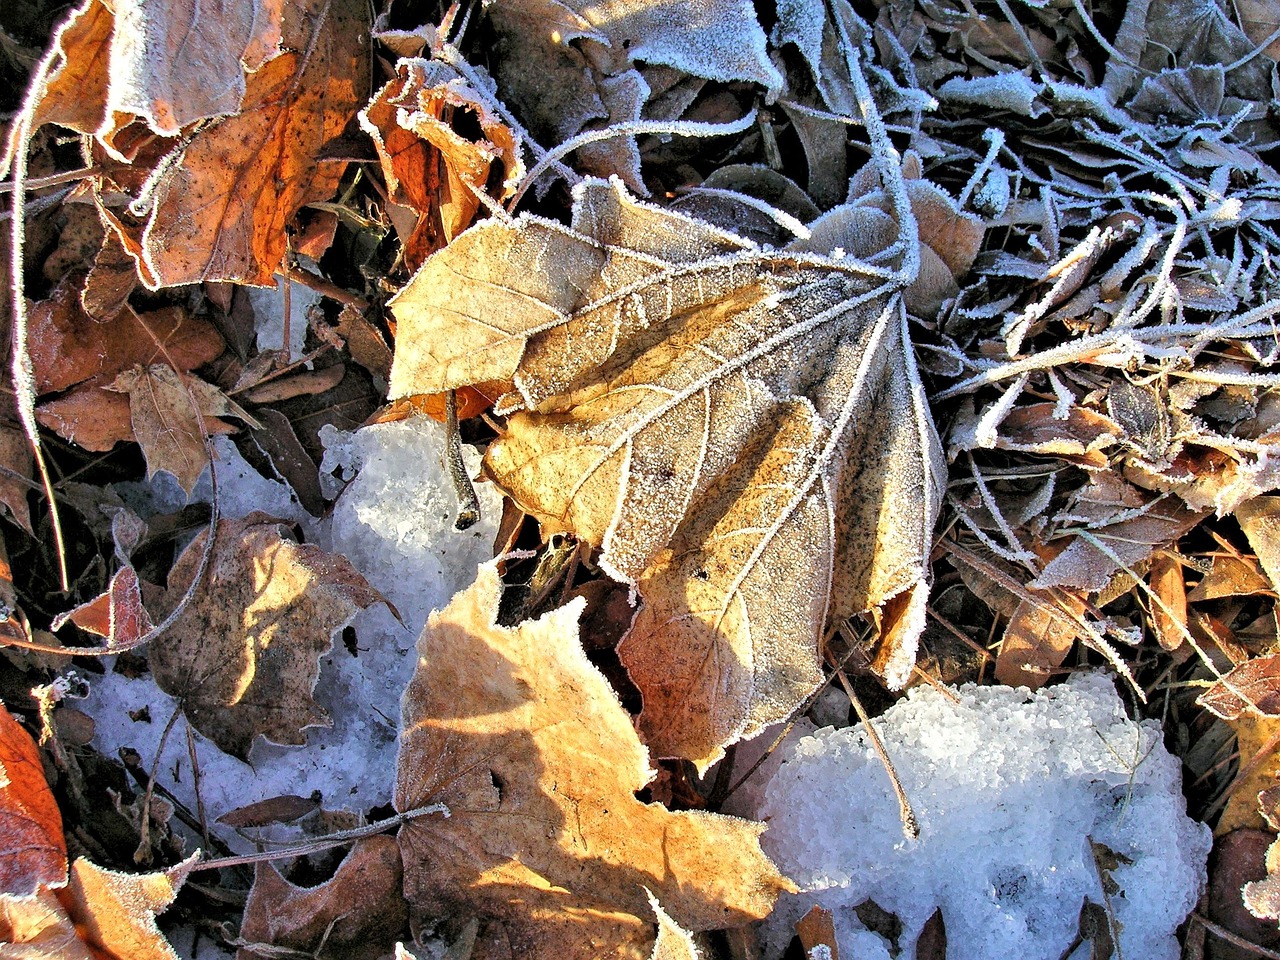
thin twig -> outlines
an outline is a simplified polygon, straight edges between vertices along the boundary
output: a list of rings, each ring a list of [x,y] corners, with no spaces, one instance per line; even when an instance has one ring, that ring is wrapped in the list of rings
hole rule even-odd
[[[912,808],[904,787],[896,771],[872,720],[861,703],[842,668],[837,668],[835,672],[863,726],[872,747],[883,766],[889,778],[900,808],[900,815],[904,836],[910,840],[918,839],[920,832],[919,822]]]

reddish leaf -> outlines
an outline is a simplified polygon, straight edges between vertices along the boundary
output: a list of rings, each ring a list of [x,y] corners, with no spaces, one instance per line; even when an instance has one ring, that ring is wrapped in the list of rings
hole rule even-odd
[[[38,750],[30,735],[21,727],[4,706],[0,703],[0,896],[27,897],[34,896],[41,887],[62,886],[67,880],[67,854],[60,813],[45,778]]]

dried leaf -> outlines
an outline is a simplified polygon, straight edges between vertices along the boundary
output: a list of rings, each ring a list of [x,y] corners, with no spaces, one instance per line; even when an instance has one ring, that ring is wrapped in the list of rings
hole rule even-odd
[[[1210,570],[1188,595],[1188,601],[1194,603],[1230,597],[1238,597],[1273,593],[1271,581],[1263,574],[1257,561],[1251,557],[1219,553],[1212,556]]]
[[[1280,497],[1267,496],[1254,498],[1236,508],[1235,516],[1269,579],[1273,590],[1280,592]]]
[[[416,214],[411,233],[401,234],[406,264],[415,270],[428,255],[448,243],[474,220],[494,164],[502,165],[503,185],[495,199],[507,199],[525,173],[518,142],[512,133],[455,71],[438,62],[409,58],[396,63],[397,77],[382,88],[360,113],[361,126],[371,135],[377,148],[391,201],[406,207]],[[486,138],[472,142],[455,131],[452,115],[464,112],[471,114]]]
[[[138,265],[140,276],[149,289],[208,280],[226,280],[271,287],[287,246],[285,228],[305,203],[327,199],[336,188],[346,163],[322,158],[324,144],[338,136],[364,98],[368,82],[367,9],[355,0],[309,0],[283,6],[282,53],[245,76],[246,89],[238,110],[211,120],[177,143],[157,165],[158,176],[141,199],[127,210],[99,208]]]
[[[239,113],[246,90],[245,74],[258,69],[267,60],[280,54],[282,3],[278,0],[232,0],[211,11],[190,0],[117,0],[111,4],[91,0],[74,13],[58,37],[64,59],[46,86],[37,114],[37,122],[56,122],[87,134],[105,134],[118,115],[142,118],[157,135],[174,136],[194,122]]]
[[[272,864],[258,864],[241,926],[240,939],[248,944],[268,944],[271,952],[288,949],[318,960],[376,960],[393,950],[396,941],[404,936],[408,913],[400,888],[402,872],[399,849],[394,837],[379,835],[359,840],[331,878],[317,887],[303,888],[284,879]],[[237,955],[246,959],[264,955],[247,945]]]
[[[103,869],[80,857],[71,867],[69,878],[64,869],[58,882],[66,888],[53,892],[44,887],[34,898],[0,897],[0,958],[7,960],[178,960],[178,956],[155,924],[155,917],[169,906],[199,857],[199,853],[168,870],[149,874],[134,875]]]
[[[585,604],[579,599],[536,620],[510,628],[495,625],[501,586],[493,563],[479,568],[476,582],[431,619],[418,644],[419,663],[405,697],[394,804],[402,812],[441,803],[448,815],[420,816],[403,826],[399,835],[408,901],[431,916],[479,917],[483,926],[474,957],[491,957],[498,941],[514,956],[566,960],[646,956],[651,937],[649,890],[684,929],[697,931],[738,924],[767,915],[780,891],[794,889],[759,850],[761,825],[715,814],[671,811],[637,800],[635,794],[653,774],[630,720],[604,678],[587,659],[578,641],[577,621]]]
[[[159,364],[144,368],[138,366],[119,375],[109,389],[128,394],[131,424],[134,436],[142,448],[147,464],[148,480],[161,470],[171,473],[189,495],[211,459],[203,437],[208,434],[232,432],[232,427],[214,418],[228,415],[235,416],[256,427],[258,422],[214,386],[192,377],[182,378],[169,366]]]
[[[1029,589],[1036,599],[1021,601],[1007,625],[995,666],[995,676],[998,682],[1012,686],[1025,686],[1032,690],[1040,689],[1051,679],[1053,671],[1062,665],[1077,639],[1084,633],[1062,617],[1062,613],[1082,618],[1085,608],[1084,599],[1077,594],[1063,589],[1054,593]],[[1055,606],[1055,596],[1063,604],[1056,616],[1044,608]]]
[[[345,558],[284,539],[278,522],[255,513],[243,520],[220,521],[209,566],[192,599],[171,628],[149,644],[150,667],[160,688],[179,699],[189,721],[223,750],[245,760],[257,734],[284,745],[305,743],[304,728],[330,722],[312,696],[319,672],[319,658],[332,648],[332,636],[360,610],[382,600]],[[206,530],[185,549],[170,572],[168,590],[157,608],[157,617],[167,616],[192,584],[208,534]]]
[[[1201,695],[1196,701],[1221,719],[1233,721],[1251,709],[1271,717],[1280,717],[1280,654],[1253,658],[1231,670]]]
[[[1228,722],[1236,734],[1240,758],[1240,772],[1231,786],[1231,793],[1215,828],[1215,834],[1220,836],[1240,827],[1262,828],[1266,825],[1258,806],[1258,795],[1280,781],[1280,753],[1276,750],[1280,741],[1280,718],[1260,714],[1255,711],[1244,711]]]
[[[0,703],[0,899],[33,897],[41,888],[61,886],[66,882],[67,854],[60,812],[46,781],[38,749],[32,738],[18,723],[4,706]]]
[[[488,7],[488,15],[498,35],[492,59],[504,100],[514,108],[535,137],[555,144],[571,138],[596,121],[611,125],[639,119],[653,90],[634,63],[662,64],[694,76],[727,82],[742,81],[764,85],[770,101],[780,92],[782,78],[767,56],[765,36],[753,5],[745,0],[705,0],[656,6],[643,0],[609,0],[603,4],[578,0],[513,0]],[[639,155],[632,137],[622,137],[578,151],[581,164],[597,175],[618,174],[631,189],[643,192],[645,186],[639,174]]]
[[[650,906],[657,919],[658,929],[654,947],[648,960],[700,960],[701,956],[690,933],[679,926],[662,908],[656,897],[649,893]]]
[[[1185,642],[1187,635],[1187,595],[1185,587],[1185,576],[1181,562],[1168,553],[1157,553],[1152,559],[1149,575],[1149,583],[1152,594],[1150,609],[1152,621],[1156,638],[1162,648],[1168,651],[1175,650]]]
[[[633,200],[618,182],[590,181],[578,189],[572,230],[531,216],[476,226],[427,262],[391,304],[400,324],[391,397],[434,392],[489,380],[513,381],[517,390],[498,401],[498,412],[515,411],[485,459],[488,471],[548,533],[566,529],[602,548],[601,565],[614,577],[637,586],[645,602],[619,652],[645,700],[639,725],[658,755],[688,757],[704,768],[732,743],[785,716],[818,682],[817,640],[826,620],[883,607],[885,626],[877,667],[897,686],[910,674],[923,615],[929,552],[944,471],[894,283],[854,260],[804,252],[770,252],[707,224]],[[823,235],[846,249],[867,249],[861,216],[851,207],[825,216]]]
[[[184,372],[211,361],[223,352],[224,342],[211,323],[194,318],[181,308],[171,306],[141,315],[127,308],[104,320],[95,320],[83,311],[77,284],[63,281],[48,299],[33,305],[30,318],[30,354],[37,393],[59,392],[88,381],[105,384],[121,372],[136,366],[168,362]]]
[[[834,960],[839,956],[832,911],[815,904],[795,925],[797,935],[807,956],[817,947],[825,946]]]
[[[1166,497],[1152,500],[1143,508],[1119,514],[1115,521],[1103,524],[1076,536],[1065,550],[1046,565],[1032,586],[1039,588],[1055,586],[1073,587],[1088,591],[1100,591],[1121,571],[1131,570],[1154,553],[1157,548],[1169,545],[1198,524],[1205,514],[1191,510],[1175,499]]]
[[[89,632],[106,638],[105,646],[122,650],[135,646],[151,631],[154,625],[143,604],[139,580],[136,572],[130,564],[124,563],[112,577],[106,592],[66,613],[55,617],[50,628],[56,632],[68,621]]]
[[[66,896],[63,900],[81,938],[106,956],[120,960],[177,960],[177,956],[155,924],[155,916],[164,911],[173,901],[191,869],[199,859],[199,852],[168,870],[142,875],[125,874],[99,867],[84,858],[77,859],[72,866]]]

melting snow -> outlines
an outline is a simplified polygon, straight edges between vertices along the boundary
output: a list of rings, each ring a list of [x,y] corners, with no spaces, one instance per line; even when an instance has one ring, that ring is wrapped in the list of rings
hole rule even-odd
[[[930,687],[918,688],[876,722],[920,822],[920,838],[905,840],[889,782],[860,727],[825,729],[782,746],[783,760],[765,787],[755,812],[770,822],[762,845],[804,892],[784,898],[764,927],[767,957],[779,957],[791,938],[792,924],[816,902],[834,911],[842,955],[889,958],[889,943],[863,927],[853,909],[868,899],[902,919],[901,960],[914,960],[916,938],[935,909],[942,909],[950,959],[965,960],[999,957],[1058,960],[1076,936],[1084,901],[1107,905],[1089,839],[1125,857],[1111,875],[1121,890],[1108,898],[1120,931],[1121,956],[1149,960],[1178,957],[1175,929],[1193,908],[1202,889],[1211,837],[1207,827],[1186,817],[1178,760],[1165,751],[1158,723],[1129,721],[1110,679],[1084,674],[1063,685],[1032,694],[1023,689],[964,686],[957,705]],[[1087,941],[1071,956],[1089,957]]]

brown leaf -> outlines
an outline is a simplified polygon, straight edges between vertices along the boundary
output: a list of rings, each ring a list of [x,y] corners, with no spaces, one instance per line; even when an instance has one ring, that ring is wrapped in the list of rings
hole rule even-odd
[[[662,908],[656,897],[649,893],[650,906],[657,919],[658,927],[656,939],[649,960],[700,960],[701,955],[696,946],[690,933],[678,925]]]
[[[106,646],[122,650],[136,646],[155,626],[143,604],[138,576],[131,564],[125,563],[113,575],[106,592],[66,613],[55,617],[50,628],[56,632],[68,621],[89,632],[106,638]]]
[[[839,954],[834,925],[834,919],[831,911],[815,904],[795,925],[797,935],[807,956],[811,955],[815,947],[825,946],[829,952],[832,960],[838,960]]]
[[[34,896],[41,887],[50,888],[66,883],[67,853],[60,812],[46,781],[38,749],[32,738],[18,723],[4,706],[0,703],[0,898],[22,898]]]
[[[1276,750],[1280,742],[1280,718],[1249,710],[1240,713],[1228,721],[1236,735],[1240,759],[1240,770],[1230,789],[1230,795],[1215,828],[1215,834],[1220,836],[1240,827],[1265,827],[1265,821],[1259,809],[1258,798],[1260,794],[1280,781],[1280,753]]]
[[[1273,593],[1271,581],[1265,576],[1254,558],[1223,553],[1212,555],[1210,570],[1187,596],[1188,601],[1194,603],[1224,598]]]
[[[1196,702],[1224,720],[1233,721],[1252,708],[1267,716],[1280,717],[1280,654],[1253,658],[1231,670],[1201,695]]]
[[[1236,508],[1235,516],[1269,579],[1274,590],[1280,593],[1280,497],[1268,496],[1254,498]]]
[[[92,384],[72,390],[63,396],[40,405],[37,409],[38,422],[86,450],[94,452],[107,452],[117,443],[134,439],[134,430],[130,414],[130,404],[127,396]]]
[[[1280,945],[1280,930],[1274,922],[1265,922],[1250,914],[1242,901],[1242,888],[1251,881],[1260,880],[1267,876],[1266,860],[1268,847],[1276,840],[1273,832],[1254,829],[1241,829],[1216,837],[1208,866],[1207,914],[1209,919],[1248,942],[1273,950]],[[1256,951],[1238,948],[1220,941],[1213,955],[1214,960],[1248,960],[1257,956]]]
[[[278,522],[255,513],[243,520],[220,521],[209,565],[192,599],[172,627],[149,644],[150,667],[160,688],[179,699],[189,721],[223,750],[244,760],[259,733],[274,743],[293,745],[305,743],[304,727],[328,724],[329,718],[312,697],[319,670],[319,660],[332,646],[332,636],[359,610],[382,600],[345,558],[284,539]],[[186,548],[170,572],[168,591],[156,608],[159,619],[171,612],[193,581],[208,534],[206,530]]]
[[[396,64],[397,77],[382,88],[360,113],[360,123],[375,141],[391,201],[416,213],[411,233],[401,234],[406,264],[413,270],[431,253],[448,243],[474,220],[492,168],[500,163],[504,182],[495,199],[507,199],[525,173],[518,140],[454,70],[437,61],[404,58]],[[455,113],[469,113],[485,137],[474,142],[457,133],[451,119]]]
[[[637,202],[617,182],[589,181],[577,190],[572,230],[531,216],[474,227],[429,260],[391,304],[401,325],[391,387],[392,398],[495,380],[516,384],[495,409],[511,413],[505,434],[488,449],[487,470],[548,533],[566,529],[602,548],[601,564],[613,577],[636,585],[645,602],[619,652],[645,699],[640,726],[654,752],[708,765],[731,743],[786,715],[818,682],[817,640],[826,620],[884,607],[880,668],[897,685],[909,675],[923,618],[928,556],[944,470],[894,285],[852,260],[801,251],[772,252],[697,220]],[[861,222],[854,216],[842,229],[835,211],[823,232],[854,250]],[[886,605],[900,598],[898,617]]]
[[[335,191],[346,162],[321,159],[325,143],[339,135],[366,94],[369,67],[367,9],[355,0],[311,0],[283,6],[283,52],[244,77],[245,91],[237,109],[207,122],[179,141],[158,164],[159,175],[131,210],[101,206],[102,214],[137,262],[141,279],[150,289],[208,280],[226,280],[269,287],[285,253],[287,227],[304,203],[326,199]]]
[[[256,428],[258,422],[216,388],[193,377],[180,378],[170,365],[157,364],[144,368],[139,366],[120,374],[110,385],[110,389],[128,394],[131,424],[134,436],[142,448],[147,464],[148,480],[161,470],[172,473],[189,496],[210,458],[204,439],[205,434],[233,432],[233,428],[215,418],[228,415],[236,416]]]
[[[38,122],[56,122],[87,134],[105,134],[112,123],[120,124],[118,115],[142,118],[155,133],[171,137],[197,121],[238,113],[245,94],[245,75],[280,53],[282,5],[278,0],[232,0],[212,11],[188,0],[168,0],[162,3],[139,0],[117,0],[111,4],[91,0],[74,13],[58,37],[63,60],[47,84],[36,115]]]
[[[211,323],[194,318],[180,307],[168,307],[140,315],[127,308],[104,320],[94,320],[83,311],[77,284],[65,281],[56,288],[50,298],[33,306],[30,319],[30,353],[37,393],[61,391],[90,380],[103,385],[120,373],[135,366],[168,362],[184,372],[211,361],[224,352],[223,340]]]
[[[490,6],[487,12],[498,38],[491,58],[505,102],[516,109],[536,139],[558,144],[600,121],[609,124],[638,119],[652,91],[634,62],[669,65],[684,73],[713,80],[755,82],[767,88],[771,100],[781,87],[781,77],[767,56],[765,38],[753,5],[742,0],[704,0],[698,3],[654,5],[643,0],[618,0],[605,4],[576,0],[514,0]],[[643,190],[634,138],[620,137],[578,152],[585,169],[597,174],[622,176],[632,190]]]
[[[429,916],[479,917],[483,926],[475,957],[490,958],[500,942],[514,957],[566,960],[645,956],[651,938],[649,890],[684,929],[697,931],[744,923],[767,914],[781,891],[794,889],[758,848],[761,825],[715,814],[671,811],[634,796],[652,775],[648,757],[616,695],[582,651],[576,626],[583,600],[512,628],[495,625],[501,586],[494,564],[481,565],[476,582],[431,619],[418,644],[419,663],[403,701],[395,806],[402,812],[441,803],[448,814],[420,816],[403,826],[398,837],[404,862],[406,898]]]
[[[1158,553],[1153,556],[1149,573],[1149,583],[1152,594],[1150,607],[1152,622],[1156,638],[1162,648],[1169,651],[1174,651],[1186,641],[1188,627],[1185,576],[1181,562],[1168,553]]]
[[[176,960],[177,956],[155,924],[155,916],[164,911],[173,901],[191,869],[200,858],[198,853],[168,870],[142,875],[125,874],[101,868],[81,857],[72,865],[66,896],[62,898],[81,938],[106,956],[120,960]]]
[[[33,465],[31,451],[25,435],[14,420],[0,419],[0,462],[9,472],[0,473],[0,503],[7,511],[10,518],[29,534],[33,534],[27,494],[30,488],[22,479],[31,476]]]
[[[1114,521],[1098,525],[1074,538],[1063,552],[1047,564],[1032,585],[1038,588],[1054,586],[1073,587],[1088,591],[1102,591],[1117,573],[1132,571],[1159,548],[1171,544],[1199,523],[1205,514],[1189,509],[1175,498],[1152,498],[1142,509],[1118,512]]]
[[[339,866],[333,878],[314,888],[303,888],[284,879],[272,864],[258,864],[241,926],[240,939],[250,944],[269,944],[270,952],[260,953],[251,946],[242,947],[237,956],[246,960],[288,949],[318,960],[376,960],[392,951],[397,940],[405,936],[408,913],[400,888],[402,871],[399,848],[394,838],[380,835],[359,840]]]
[[[1060,611],[1076,617],[1084,616],[1085,602],[1078,594],[1064,590],[1052,592],[1029,589],[1036,599],[1020,601],[1006,628],[995,666],[995,676],[998,682],[1011,686],[1024,686],[1036,691],[1052,679],[1052,672],[1062,665],[1074,644],[1085,632],[1076,629],[1060,615],[1056,616],[1044,608],[1055,605],[1055,596],[1066,609]]]

